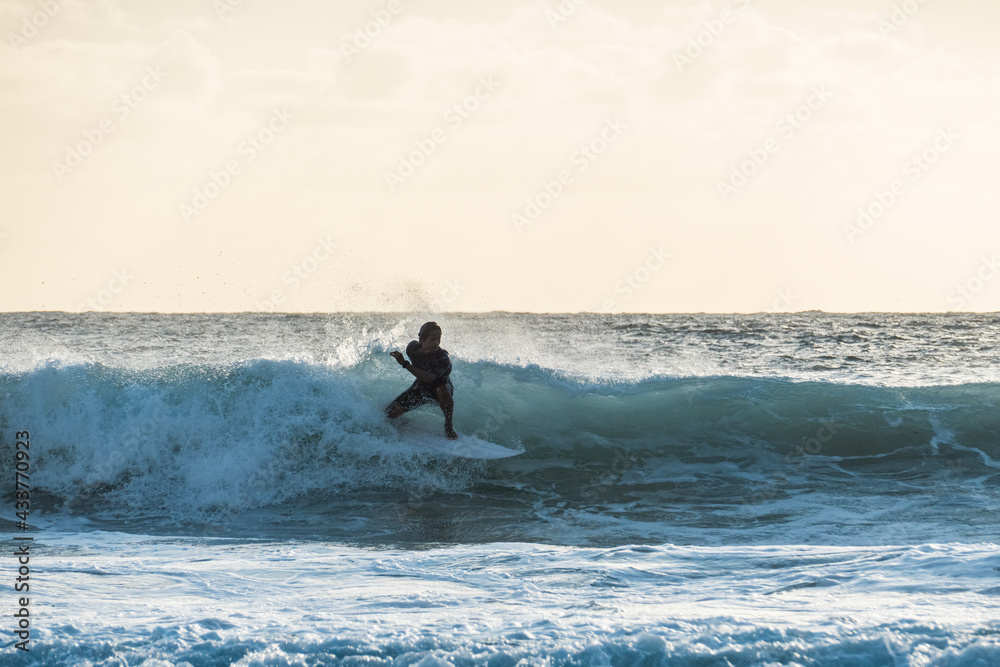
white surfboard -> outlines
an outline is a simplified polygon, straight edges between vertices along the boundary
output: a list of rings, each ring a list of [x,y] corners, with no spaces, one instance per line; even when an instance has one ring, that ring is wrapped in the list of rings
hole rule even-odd
[[[448,439],[443,432],[432,432],[416,426],[407,424],[398,428],[401,441],[413,446],[419,451],[435,454],[475,459],[497,459],[511,457],[524,453],[497,444],[482,440],[474,436],[459,433],[459,437],[456,441]]]

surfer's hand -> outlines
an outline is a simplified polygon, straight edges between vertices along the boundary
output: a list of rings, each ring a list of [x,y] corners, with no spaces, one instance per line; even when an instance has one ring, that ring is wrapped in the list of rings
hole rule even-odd
[[[389,354],[402,366],[405,366],[406,361],[401,352],[397,351],[394,351]]]

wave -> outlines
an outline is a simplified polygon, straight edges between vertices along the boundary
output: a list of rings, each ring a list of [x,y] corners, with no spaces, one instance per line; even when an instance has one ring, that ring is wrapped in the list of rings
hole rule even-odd
[[[415,489],[458,491],[484,479],[545,489],[570,496],[606,487],[669,484],[683,478],[749,478],[773,472],[808,472],[813,465],[846,477],[869,474],[928,478],[943,474],[996,479],[1000,450],[995,433],[1000,384],[913,387],[881,387],[743,377],[651,378],[638,381],[587,381],[541,367],[455,360],[456,428],[525,451],[519,458],[497,463],[439,459],[409,448],[383,414],[383,407],[408,384],[404,373],[380,356],[362,358],[343,368],[297,361],[249,360],[223,366],[184,364],[137,370],[94,364],[47,364],[25,372],[0,374],[0,441],[10,452],[14,431],[31,430],[32,485],[85,512],[109,509],[126,514],[191,514],[220,508],[243,509],[337,498],[361,491]],[[436,408],[424,408],[403,418],[441,429],[441,414]]]

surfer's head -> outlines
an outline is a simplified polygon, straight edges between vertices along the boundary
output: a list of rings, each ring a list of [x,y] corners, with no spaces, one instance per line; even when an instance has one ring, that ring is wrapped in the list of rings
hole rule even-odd
[[[431,321],[423,324],[420,328],[418,334],[419,341],[425,352],[431,352],[435,350],[439,347],[441,338],[441,327],[435,322]]]
[[[419,340],[422,342],[429,334],[436,333],[440,336],[441,332],[441,327],[435,322],[431,321],[423,324],[420,328],[418,334]]]

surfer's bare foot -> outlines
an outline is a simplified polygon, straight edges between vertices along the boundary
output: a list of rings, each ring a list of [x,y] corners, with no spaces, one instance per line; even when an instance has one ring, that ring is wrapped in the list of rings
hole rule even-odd
[[[458,439],[458,435],[453,429],[449,428],[447,429],[446,430],[446,437],[449,439],[453,440],[457,440]]]

